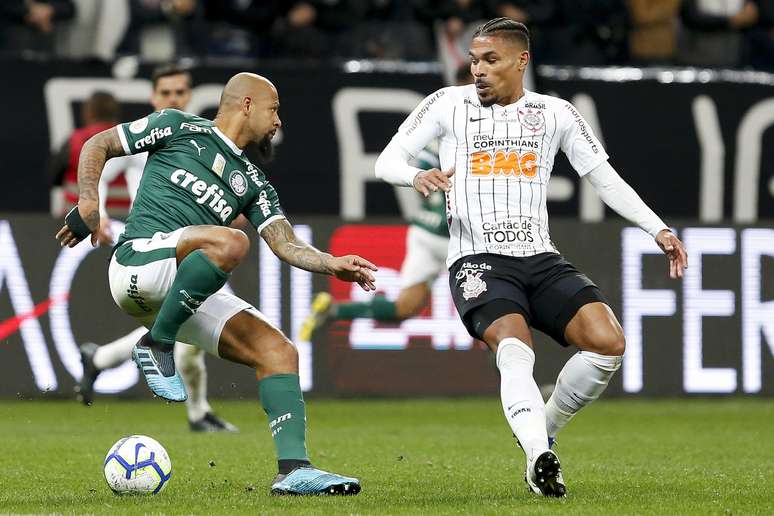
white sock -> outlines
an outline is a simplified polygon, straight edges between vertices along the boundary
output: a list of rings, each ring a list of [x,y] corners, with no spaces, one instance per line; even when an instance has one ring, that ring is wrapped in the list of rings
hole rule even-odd
[[[517,338],[505,338],[499,344],[496,356],[496,362],[501,375],[501,399],[506,419],[524,451],[528,461],[535,455],[548,449],[545,416],[545,407],[538,387],[533,377],[533,371],[535,356],[531,348]]]
[[[133,347],[148,330],[143,326],[122,337],[99,347],[95,353],[93,359],[94,365],[100,370],[109,369],[120,365],[131,358],[131,352]]]
[[[569,421],[578,411],[599,397],[606,388],[612,376],[620,368],[623,356],[607,356],[585,351],[580,351],[571,357],[558,375],[555,388],[546,405],[546,414],[547,432],[550,437],[554,437]]]
[[[174,357],[176,367],[180,373],[187,390],[188,396],[186,405],[189,421],[197,421],[203,418],[207,412],[212,411],[207,399],[207,380],[204,351],[194,346],[176,341],[174,349]]]

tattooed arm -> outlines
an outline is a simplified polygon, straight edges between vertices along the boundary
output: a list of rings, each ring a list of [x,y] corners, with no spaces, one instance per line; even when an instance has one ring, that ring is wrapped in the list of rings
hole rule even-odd
[[[261,233],[261,237],[265,240],[276,256],[290,265],[312,272],[326,274],[333,274],[329,261],[334,258],[330,254],[322,252],[297,238],[292,227],[286,219],[278,219],[264,228]]]
[[[285,218],[281,218],[267,225],[261,232],[261,236],[272,250],[280,259],[293,266],[312,272],[333,275],[344,281],[356,282],[366,291],[375,290],[374,282],[375,278],[371,272],[377,270],[376,266],[359,256],[351,255],[336,257],[315,248],[309,244],[297,238],[292,227]]]
[[[80,154],[78,168],[79,206],[85,204],[94,211],[85,212],[79,209],[84,220],[91,228],[99,225],[99,206],[98,187],[101,174],[106,161],[111,158],[125,155],[117,130],[114,126],[91,137],[83,147]]]
[[[98,185],[101,173],[106,161],[111,158],[126,155],[118,134],[117,128],[113,127],[95,135],[88,140],[83,147],[80,154],[78,168],[78,185],[79,189],[78,212],[83,220],[92,232],[92,244],[96,243],[96,235],[99,229],[100,223]],[[56,235],[61,246],[74,247],[79,241],[66,224]]]

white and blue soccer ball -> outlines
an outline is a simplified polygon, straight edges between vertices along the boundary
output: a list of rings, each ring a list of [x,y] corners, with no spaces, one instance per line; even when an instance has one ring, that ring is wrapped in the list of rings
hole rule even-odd
[[[109,451],[104,462],[104,475],[109,486],[116,494],[155,494],[159,492],[165,487],[172,475],[172,464],[167,452],[161,444],[152,438],[142,435],[134,435],[120,439],[115,443]]]

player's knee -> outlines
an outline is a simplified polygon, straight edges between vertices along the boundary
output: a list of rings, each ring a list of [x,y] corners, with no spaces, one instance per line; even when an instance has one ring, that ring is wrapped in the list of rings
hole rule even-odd
[[[225,228],[228,232],[228,236],[226,240],[224,252],[227,258],[233,262],[235,267],[247,254],[250,246],[249,237],[242,231],[237,229]]]
[[[603,332],[599,332],[595,339],[594,346],[597,353],[608,356],[622,356],[625,351],[625,337],[620,328],[612,328]]]
[[[249,239],[243,231],[230,228],[218,228],[217,232],[213,237],[210,245],[206,251],[209,257],[221,268],[227,271],[234,269],[248,253],[250,245]]]
[[[296,347],[283,335],[279,335],[276,339],[272,339],[272,342],[261,342],[260,346],[260,350],[256,349],[254,363],[254,367],[259,377],[269,376],[274,374],[297,373],[299,357]]]

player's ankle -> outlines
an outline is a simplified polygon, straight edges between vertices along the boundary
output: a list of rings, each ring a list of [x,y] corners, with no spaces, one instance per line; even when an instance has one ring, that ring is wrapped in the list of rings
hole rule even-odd
[[[142,345],[157,350],[164,352],[169,352],[173,350],[174,344],[174,340],[170,342],[168,339],[157,337],[153,337],[152,330],[147,333],[143,339]]]
[[[306,459],[279,459],[278,462],[278,470],[279,474],[287,474],[299,467],[311,467],[311,462]]]

